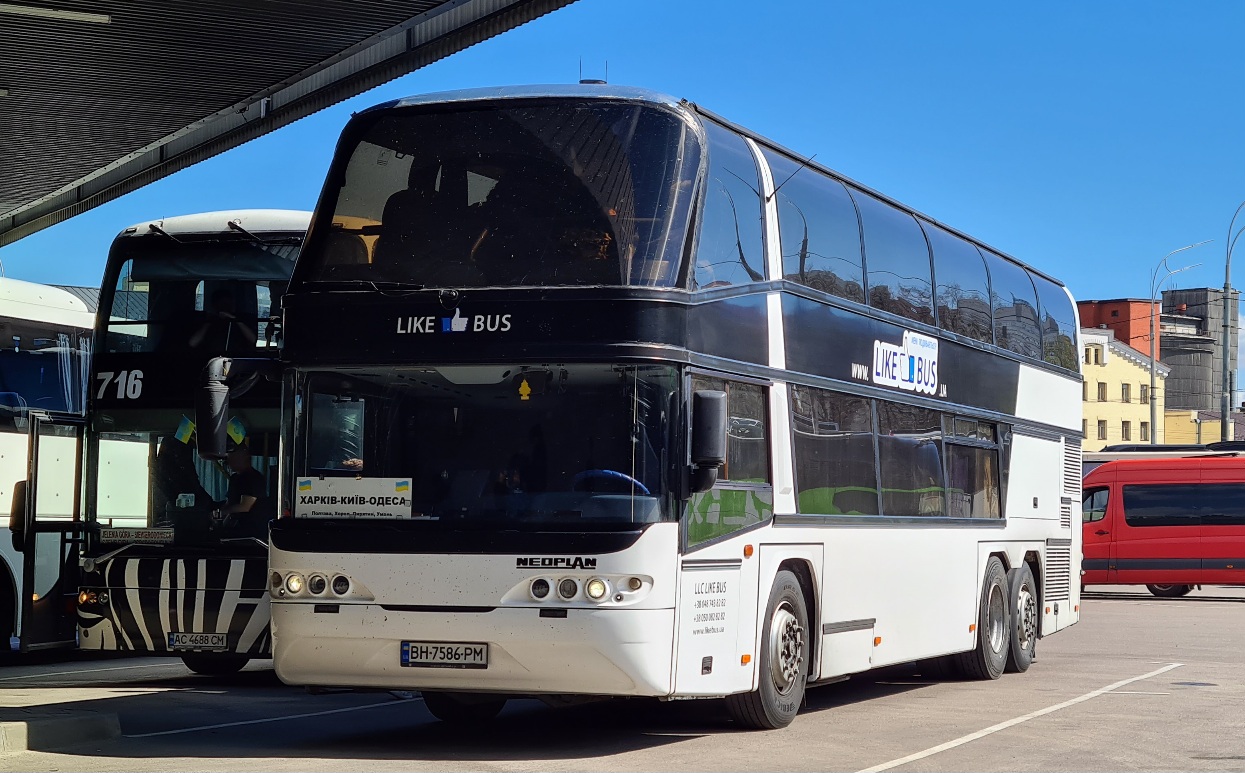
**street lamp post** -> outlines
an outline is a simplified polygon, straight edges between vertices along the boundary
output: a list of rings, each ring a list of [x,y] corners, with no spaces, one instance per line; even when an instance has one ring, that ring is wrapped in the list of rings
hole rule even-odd
[[[1166,274],[1160,280],[1158,276],[1161,269],[1165,269],[1168,258],[1175,254],[1207,243],[1213,240],[1205,240],[1200,242],[1184,246],[1168,253],[1156,266],[1151,276],[1150,293],[1150,351],[1149,378],[1150,376],[1149,395],[1150,426],[1149,437],[1150,444],[1157,444],[1157,428],[1156,371],[1156,344],[1155,313],[1154,309],[1157,302],[1156,294],[1162,283],[1175,274],[1191,269],[1202,264],[1194,264],[1177,269],[1168,269]]]
[[[1231,401],[1229,381],[1230,341],[1230,297],[1231,293],[1230,266],[1233,248],[1237,239],[1245,229],[1245,225],[1234,237],[1232,231],[1237,217],[1245,206],[1243,201],[1235,211],[1229,226],[1225,260],[1225,282],[1223,294],[1222,371],[1221,396],[1221,441],[1229,441],[1229,420]]]

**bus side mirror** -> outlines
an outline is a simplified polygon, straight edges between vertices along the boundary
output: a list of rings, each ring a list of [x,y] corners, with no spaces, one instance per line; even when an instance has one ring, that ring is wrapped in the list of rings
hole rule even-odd
[[[228,358],[218,358],[211,359],[203,371],[203,382],[196,394],[195,419],[197,439],[197,449],[200,457],[209,460],[226,458],[229,397],[229,389],[226,383],[231,362]]]
[[[27,507],[27,480],[22,479],[15,482],[13,491],[9,524],[13,548],[19,553],[24,552],[25,544],[26,511]]]
[[[690,493],[702,493],[711,489],[716,484],[719,468],[726,462],[727,432],[727,416],[726,393],[718,390],[696,390],[692,397],[691,453],[692,468],[689,483]]]

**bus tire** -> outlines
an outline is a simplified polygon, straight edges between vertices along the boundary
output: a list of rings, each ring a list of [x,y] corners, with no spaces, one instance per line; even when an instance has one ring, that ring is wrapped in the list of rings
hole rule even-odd
[[[768,601],[763,625],[759,663],[759,686],[755,691],[728,696],[726,702],[731,717],[741,725],[754,729],[776,729],[785,727],[793,721],[803,702],[809,667],[808,617],[802,588],[794,573],[784,570],[777,574]]]
[[[1190,593],[1193,589],[1193,585],[1169,584],[1149,584],[1145,587],[1155,596],[1165,598],[1177,598],[1182,597]]]
[[[185,653],[180,656],[184,664],[193,672],[197,674],[212,676],[222,676],[237,673],[250,661],[246,655],[229,654],[199,653]]]
[[[1009,655],[1011,637],[1008,632],[1010,625],[1009,603],[1010,595],[1006,573],[1000,560],[992,556],[987,562],[980,601],[977,625],[977,643],[974,649],[957,655],[957,664],[961,673],[967,678],[982,680],[998,679],[1004,671]]]
[[[1007,573],[1007,581],[1010,592],[1011,607],[1010,646],[1005,671],[1017,673],[1027,671],[1035,658],[1036,645],[1040,628],[1039,604],[1034,577],[1027,564],[1022,563]]]
[[[468,695],[446,692],[423,692],[422,696],[426,707],[435,718],[443,722],[452,723],[485,722],[493,719],[501,712],[506,702],[505,698],[486,695]]]

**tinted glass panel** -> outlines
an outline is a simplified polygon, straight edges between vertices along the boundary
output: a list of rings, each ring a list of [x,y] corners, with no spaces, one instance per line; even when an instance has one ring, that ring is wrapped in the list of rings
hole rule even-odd
[[[1089,489],[1083,492],[1083,522],[1094,522],[1102,520],[1105,516],[1109,494],[1109,488],[1103,488]]]
[[[865,261],[868,279],[870,305],[915,320],[933,324],[933,303],[930,256],[923,233],[913,217],[865,193],[853,190],[852,195],[859,209],[863,226]]]
[[[276,327],[269,324],[269,317],[276,313],[273,307],[285,290],[303,235],[260,234],[261,238],[272,238],[272,243],[258,245],[241,235],[221,235],[209,240],[191,241],[185,236],[179,243],[161,235],[128,238],[116,248],[130,257],[118,269],[104,344],[104,352],[146,352],[193,353],[203,355],[242,354],[276,346]]]
[[[871,409],[870,400],[793,384],[790,388],[794,435],[794,457],[798,512],[812,514],[879,514]]]
[[[985,262],[975,246],[943,229],[926,222],[921,222],[932,247],[937,285],[938,324],[940,328],[985,342],[991,342],[993,338],[989,285]]]
[[[964,446],[948,443],[946,450],[947,455],[948,501],[948,515],[952,517],[969,518],[1001,518],[998,455],[997,449]]]
[[[85,410],[85,390],[87,386],[90,355],[90,331],[56,323],[0,317],[0,431],[27,432],[28,410],[80,413]],[[24,454],[25,440],[20,444]]]
[[[1075,342],[1076,329],[1075,322],[1076,317],[1072,304],[1063,288],[1039,276],[1032,276],[1032,280],[1038,292],[1041,314],[1041,323],[1043,347],[1043,358],[1046,362],[1072,370],[1079,368]]]
[[[692,390],[710,389],[727,392],[728,436],[726,464],[720,470],[717,484],[708,492],[692,495],[687,504],[687,537],[689,545],[699,544],[771,518],[773,514],[773,490],[770,486],[769,447],[767,431],[767,412],[764,387],[697,374],[692,379]]]
[[[765,269],[762,246],[762,208],[757,167],[751,150],[740,136],[712,122],[705,123],[709,144],[709,172],[693,278],[695,290],[764,280]]]
[[[917,407],[884,401],[877,401],[879,431],[878,442],[882,489],[882,512],[887,516],[940,516],[946,514],[941,450],[942,440],[942,420],[939,412]]]
[[[1128,525],[1140,527],[1148,526],[1245,525],[1245,484],[1217,483],[1213,484],[1140,485],[1127,485],[1123,487],[1125,518]]]
[[[299,281],[385,281],[436,286],[674,285],[677,277],[700,152],[689,125],[665,110],[626,104],[564,101],[556,104],[485,106],[472,109],[428,107],[384,113],[348,136],[346,168],[335,167],[324,197]]]
[[[766,148],[765,153],[778,191],[776,195],[778,210],[784,278],[838,296],[863,303],[865,299],[859,225],[855,207],[842,182]]]
[[[497,530],[575,531],[625,527],[670,517],[666,469],[671,407],[679,381],[671,367],[576,364],[546,369],[502,364],[435,368],[378,367],[351,374],[314,373],[305,378],[294,458],[295,518],[388,517],[394,524],[415,522],[431,532],[468,528],[482,533]],[[340,500],[327,509],[315,498],[324,492],[403,494],[382,514],[363,497]]]
[[[991,278],[995,319],[995,343],[999,346],[1022,355],[1038,359],[1042,359],[1042,348],[1036,294],[1028,273],[1020,266],[994,253],[986,251],[986,256]]]

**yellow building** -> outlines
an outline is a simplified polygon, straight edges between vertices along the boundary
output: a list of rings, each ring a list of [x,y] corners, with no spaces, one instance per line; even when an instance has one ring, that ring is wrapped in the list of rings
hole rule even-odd
[[[1164,429],[1168,444],[1207,444],[1221,441],[1222,429],[1219,411],[1169,410],[1165,414]],[[1229,439],[1238,440],[1238,427],[1242,419],[1242,413],[1229,413]]]
[[[1151,358],[1116,339],[1110,329],[1081,329],[1083,384],[1083,451],[1096,451],[1114,443],[1151,443],[1151,398],[1155,399],[1156,443],[1164,443],[1164,382],[1171,369],[1161,363],[1154,363],[1155,395],[1150,394]]]

